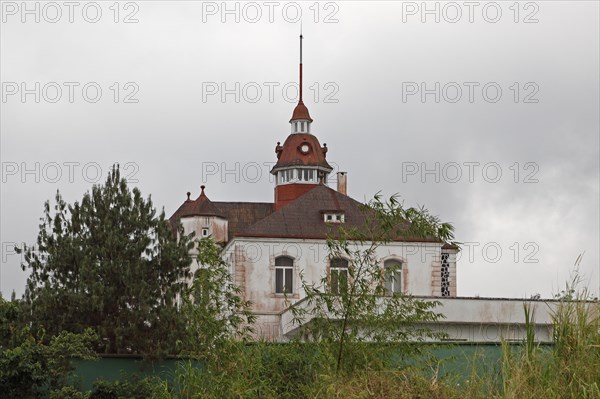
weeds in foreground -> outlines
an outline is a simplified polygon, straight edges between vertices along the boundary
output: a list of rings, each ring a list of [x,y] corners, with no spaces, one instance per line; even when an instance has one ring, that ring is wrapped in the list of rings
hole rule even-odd
[[[195,398],[283,398],[398,399],[411,398],[452,399],[499,398],[507,399],[536,398],[565,398],[600,399],[600,303],[590,296],[588,289],[578,289],[581,279],[574,277],[556,301],[550,302],[553,327],[553,345],[540,345],[536,339],[535,321],[536,313],[533,308],[525,307],[525,339],[521,345],[502,344],[500,359],[491,366],[482,367],[483,356],[481,352],[464,357],[470,373],[465,374],[445,368],[444,360],[431,351],[411,362],[390,361],[374,362],[368,357],[363,367],[340,373],[336,372],[336,352],[317,343],[304,344],[297,342],[286,344],[233,342],[221,347],[219,354],[200,365],[182,361],[171,379],[149,378],[135,383],[127,382],[99,383],[93,393],[81,393],[75,390],[64,389],[57,393],[60,397],[73,399],[116,398],[188,399]],[[368,352],[368,345],[348,346],[349,351],[359,357]]]
[[[451,373],[441,374],[439,361],[423,355],[416,364],[367,363],[365,368],[342,374],[336,373],[335,359],[321,354],[331,352],[297,343],[282,345],[255,345],[235,353],[221,369],[217,368],[207,373],[196,372],[188,377],[188,387],[195,387],[182,396],[176,394],[171,397],[202,398],[377,398],[393,399],[416,398],[464,398],[567,398],[600,399],[600,304],[585,287],[580,289],[581,280],[576,274],[555,301],[550,302],[553,327],[553,345],[539,345],[536,339],[534,308],[525,306],[525,340],[518,346],[503,343],[497,367],[483,368],[476,355],[469,359],[471,371],[467,379]]]

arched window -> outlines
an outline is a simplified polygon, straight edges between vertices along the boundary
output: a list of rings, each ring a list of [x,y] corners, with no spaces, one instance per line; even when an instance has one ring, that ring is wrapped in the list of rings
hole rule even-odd
[[[396,293],[402,293],[402,283],[401,279],[402,271],[402,264],[400,261],[393,259],[389,259],[384,262],[384,269],[385,287],[387,295],[392,295]]]
[[[348,260],[341,258],[332,258],[330,261],[330,286],[332,294],[338,294],[342,292],[347,290],[348,286]]]
[[[279,294],[288,293],[293,293],[293,258],[285,256],[280,256],[275,259],[275,292]]]

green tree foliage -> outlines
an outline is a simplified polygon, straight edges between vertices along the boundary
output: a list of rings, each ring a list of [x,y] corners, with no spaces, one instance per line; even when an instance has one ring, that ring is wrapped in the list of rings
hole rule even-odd
[[[130,191],[117,166],[112,169],[103,185],[96,185],[80,201],[68,206],[57,191],[55,206],[46,201],[36,246],[24,248],[23,269],[31,272],[27,282],[25,299],[30,307],[31,321],[34,330],[44,329],[49,337],[64,331],[79,333],[91,326],[101,338],[99,351],[110,353],[141,353],[147,355],[160,355],[173,352],[183,326],[177,310],[176,297],[182,292],[184,279],[188,274],[191,260],[189,256],[190,238],[181,234],[178,240],[162,211],[158,216],[150,198],[144,199],[137,187]]]
[[[51,338],[48,344],[44,342],[42,329],[35,336],[27,326],[21,325],[21,308],[18,301],[7,302],[0,297],[0,330],[2,334],[0,338],[0,391],[2,397],[13,398],[35,398],[56,395],[59,390],[76,390],[69,386],[69,378],[73,370],[71,362],[73,358],[93,359],[95,355],[92,348],[97,340],[95,333],[90,329],[85,330],[82,334],[63,332]]]
[[[173,398],[164,387],[165,383],[156,377],[147,377],[140,380],[134,377],[130,377],[121,381],[108,382],[102,380],[95,382],[93,391],[85,399],[159,399],[163,398],[168,399]]]
[[[167,386],[172,398],[196,398],[211,399],[234,398],[244,399],[261,398],[296,399],[315,397],[306,393],[310,387],[317,383],[319,376],[327,369],[321,366],[326,363],[321,357],[322,351],[315,345],[296,342],[282,344],[278,343],[255,342],[246,344],[237,342],[228,347],[227,351],[219,353],[225,358],[212,359],[201,368],[189,361],[179,363],[174,380]]]
[[[21,341],[21,333],[25,325],[23,322],[23,317],[24,307],[22,302],[12,298],[11,301],[5,301],[0,294],[0,349],[12,348],[18,345]]]
[[[395,239],[404,238],[434,240],[440,242],[453,241],[453,226],[447,223],[441,223],[437,217],[430,215],[426,209],[404,208],[394,195],[386,202],[378,195],[363,208],[368,217],[365,225],[358,228],[347,229],[341,228],[327,242],[330,259],[347,259],[347,273],[325,276],[317,283],[302,280],[302,286],[306,296],[304,300],[291,305],[294,322],[303,327],[303,337],[327,344],[334,355],[336,374],[343,369],[372,366],[372,362],[382,358],[372,350],[383,346],[374,346],[367,343],[405,344],[437,335],[423,325],[439,320],[443,315],[432,311],[440,302],[419,300],[407,295],[387,293],[385,280],[396,272],[399,265],[384,271],[376,249]]]
[[[221,257],[221,247],[209,237],[197,241],[198,249],[197,263],[201,266],[195,273],[192,284],[183,296],[182,312],[187,322],[185,339],[183,343],[184,353],[206,359],[212,357],[222,357],[222,352],[229,343],[234,340],[246,340],[252,334],[255,317],[251,311],[251,303],[242,299],[240,288],[235,285],[229,272],[227,265]]]

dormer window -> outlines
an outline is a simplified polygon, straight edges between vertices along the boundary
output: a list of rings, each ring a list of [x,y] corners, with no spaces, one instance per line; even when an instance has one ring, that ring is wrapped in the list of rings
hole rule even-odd
[[[343,212],[325,212],[323,213],[324,217],[324,222],[329,223],[344,223],[345,221],[345,216]]]

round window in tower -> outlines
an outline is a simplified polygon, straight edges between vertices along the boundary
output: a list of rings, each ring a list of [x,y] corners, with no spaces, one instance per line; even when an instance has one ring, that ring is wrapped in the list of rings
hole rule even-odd
[[[309,152],[310,148],[310,147],[307,143],[303,143],[300,148],[300,150],[303,154],[307,154]]]

